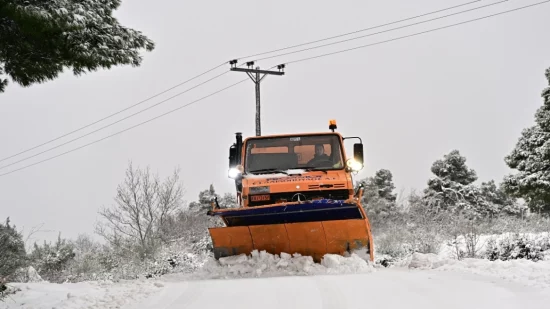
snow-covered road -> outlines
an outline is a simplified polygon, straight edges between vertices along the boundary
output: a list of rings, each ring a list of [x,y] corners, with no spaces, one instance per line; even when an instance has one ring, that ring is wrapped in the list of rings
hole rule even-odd
[[[0,309],[11,308],[61,309],[86,308],[150,309],[211,308],[263,308],[394,308],[451,309],[455,308],[480,309],[496,308],[501,309],[513,308],[550,309],[550,260],[535,262],[525,260],[497,261],[493,262],[481,259],[449,260],[439,260],[435,256],[416,254],[401,267],[387,268],[374,268],[358,256],[344,257],[327,255],[322,264],[314,264],[312,260],[305,257],[277,257],[266,254],[257,254],[251,257],[244,256],[209,262],[193,274],[171,274],[159,278],[114,282],[109,281],[54,284],[43,282],[11,284],[21,290],[0,303]]]
[[[497,308],[501,309],[512,308],[549,308],[550,300],[550,293],[494,278],[454,271],[441,272],[432,270],[412,271],[405,269],[383,269],[371,274],[343,275],[324,275],[296,277],[259,278],[224,280],[209,280],[178,282],[176,278],[164,282],[164,286],[160,292],[152,295],[143,302],[125,307],[138,309],[225,308],[255,309],[304,308],[420,308],[424,309],[455,308]]]

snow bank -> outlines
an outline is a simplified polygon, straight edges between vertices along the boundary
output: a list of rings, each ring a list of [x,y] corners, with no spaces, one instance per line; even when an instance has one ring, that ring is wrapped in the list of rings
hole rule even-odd
[[[488,248],[488,245],[492,239],[498,243],[502,241],[513,240],[521,238],[531,243],[550,243],[550,233],[546,232],[536,233],[513,233],[509,233],[480,235],[475,248],[477,255],[483,255]],[[457,258],[457,247],[462,252],[467,252],[466,244],[466,240],[464,236],[458,236],[456,245],[443,243],[440,248],[440,256],[443,258]]]
[[[531,287],[536,287],[550,290],[550,260],[535,262],[523,259],[504,261],[498,260],[494,261],[490,261],[486,259],[475,259],[469,258],[461,260],[448,259],[434,254],[428,254],[414,253],[407,267],[411,269],[432,269],[440,271],[459,271],[482,275],[490,276],[522,284]]]
[[[29,267],[22,268],[17,270],[15,274],[15,280],[13,281],[20,282],[42,282],[44,281],[33,266],[27,266]]]
[[[362,258],[357,254],[352,254],[346,257],[338,255],[330,254],[325,255],[320,263],[314,263],[312,257],[298,254],[291,255],[284,253],[280,255],[282,256],[270,254],[265,251],[260,251],[254,250],[250,256],[244,254],[235,256],[221,258],[217,261],[212,259],[205,264],[203,268],[191,275],[189,279],[219,279],[240,278],[263,277],[286,276],[306,275],[337,274],[366,273],[374,271],[374,267],[366,259]]]
[[[210,252],[207,251],[207,248],[210,243],[210,238],[206,236],[200,239],[196,242],[191,244],[178,240],[173,241],[171,245],[162,248],[155,259],[155,260],[144,273],[155,275],[161,275],[169,273],[190,273],[202,268],[210,256]]]
[[[414,253],[412,256],[408,266],[410,268],[427,269],[440,267],[440,266],[444,265],[446,261],[435,254],[429,253],[430,254]]]
[[[8,284],[18,290],[14,295],[10,295],[0,303],[0,309],[15,308],[54,308],[58,309],[83,308],[119,308],[125,305],[130,305],[138,303],[141,300],[156,292],[163,287],[162,283],[150,280],[133,280],[131,281],[123,281],[115,283],[111,281],[92,281],[76,283],[53,284],[48,282],[28,283],[18,283]]]
[[[442,271],[455,270],[468,272],[481,275],[488,275],[500,278],[505,280],[517,282],[527,286],[536,287],[546,289],[550,289],[550,261],[543,261],[535,262],[523,259],[504,261],[497,260],[493,261],[482,259],[466,259],[459,261],[451,260],[444,265],[434,268]]]

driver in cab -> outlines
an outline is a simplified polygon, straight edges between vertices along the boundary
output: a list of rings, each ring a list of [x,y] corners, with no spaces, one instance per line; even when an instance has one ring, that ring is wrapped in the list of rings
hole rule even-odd
[[[315,152],[314,157],[306,164],[313,167],[317,166],[319,162],[320,163],[322,162],[329,163],[329,167],[331,161],[329,156],[324,153],[324,146],[321,144],[316,144],[315,147]],[[323,164],[321,165],[325,165],[327,164]]]

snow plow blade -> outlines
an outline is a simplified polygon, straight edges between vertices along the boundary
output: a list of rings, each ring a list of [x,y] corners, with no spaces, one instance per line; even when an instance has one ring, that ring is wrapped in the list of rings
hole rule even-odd
[[[264,250],[272,254],[280,254],[284,252],[290,254],[298,253],[307,256],[311,256],[318,263],[326,253],[343,255],[347,252],[359,249],[367,249],[370,255],[370,260],[374,261],[372,236],[369,222],[362,207],[354,201],[334,200],[319,200],[310,202],[290,203],[235,209],[217,209],[209,212],[209,215],[220,216],[225,223],[227,227],[209,228],[209,232],[212,239],[215,258],[244,254],[248,255],[254,250],[260,251]]]

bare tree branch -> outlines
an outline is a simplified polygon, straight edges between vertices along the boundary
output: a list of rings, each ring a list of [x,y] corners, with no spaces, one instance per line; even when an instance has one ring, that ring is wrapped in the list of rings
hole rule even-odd
[[[119,241],[118,234],[134,242],[135,246],[139,248],[143,257],[154,252],[162,240],[162,227],[167,217],[173,214],[176,210],[180,209],[183,203],[182,199],[184,190],[180,181],[179,169],[175,169],[174,173],[162,183],[157,175],[151,175],[149,166],[145,170],[135,169],[130,161],[124,182],[118,186],[113,207],[109,209],[105,208],[98,212],[104,221],[96,225],[96,233],[114,245]]]

